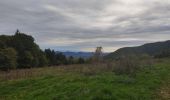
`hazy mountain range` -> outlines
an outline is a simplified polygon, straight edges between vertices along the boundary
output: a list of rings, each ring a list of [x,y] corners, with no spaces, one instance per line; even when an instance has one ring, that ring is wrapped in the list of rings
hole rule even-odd
[[[92,56],[93,56],[94,53],[92,52],[76,52],[68,51],[64,51],[66,52],[61,52],[67,57],[68,57],[72,56],[77,58],[81,57],[84,58],[88,58]]]
[[[67,57],[68,57],[72,56],[76,58],[82,57],[83,58],[88,58],[93,56],[94,54],[94,52],[78,52],[68,51],[64,51],[66,52],[61,52]],[[105,56],[109,53],[103,53],[103,56]]]

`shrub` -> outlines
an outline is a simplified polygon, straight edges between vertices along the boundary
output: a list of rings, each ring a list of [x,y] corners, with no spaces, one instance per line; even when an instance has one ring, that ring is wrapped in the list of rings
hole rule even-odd
[[[132,76],[136,75],[137,71],[138,71],[145,67],[150,67],[150,69],[153,63],[152,59],[151,57],[144,54],[142,56],[142,54],[140,55],[131,55],[125,56],[120,58],[115,62],[114,71],[116,74],[125,74],[132,75]]]
[[[138,58],[135,56],[125,56],[127,57],[123,57],[116,61],[116,65],[114,67],[114,72],[117,74],[122,74],[135,75],[137,70],[140,68],[139,64],[140,66]]]

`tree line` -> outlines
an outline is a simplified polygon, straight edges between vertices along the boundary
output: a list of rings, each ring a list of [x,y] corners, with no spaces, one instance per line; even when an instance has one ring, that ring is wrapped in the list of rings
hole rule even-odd
[[[45,51],[41,50],[39,46],[36,44],[34,39],[32,36],[21,33],[18,29],[13,36],[1,35],[0,38],[0,69],[3,70],[7,70],[19,68],[30,68],[35,67],[52,66],[61,65],[85,63],[85,60],[82,58],[78,58],[70,57],[68,58],[60,52],[57,52],[53,50],[49,49],[45,49]]]

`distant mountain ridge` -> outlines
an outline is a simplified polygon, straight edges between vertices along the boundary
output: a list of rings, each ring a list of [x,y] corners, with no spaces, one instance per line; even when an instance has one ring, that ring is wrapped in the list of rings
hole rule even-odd
[[[92,57],[94,54],[94,52],[76,52],[68,51],[64,51],[66,52],[61,52],[67,57],[68,57],[72,56],[76,58],[80,58],[79,57],[87,59],[88,58]],[[105,56],[109,53],[103,53],[103,56]]]
[[[148,43],[141,46],[131,47],[127,47],[121,48],[114,52],[109,54],[106,56],[105,57],[105,58],[110,59],[114,59],[119,58],[119,57],[133,54],[138,55],[143,54],[147,54],[151,56],[155,56],[165,51],[166,51],[170,52],[170,40],[169,40],[162,42]]]
[[[94,53],[92,52],[75,52],[67,51],[65,52],[61,52],[67,57],[68,57],[72,56],[76,58],[82,57],[83,58],[87,58],[92,57]]]

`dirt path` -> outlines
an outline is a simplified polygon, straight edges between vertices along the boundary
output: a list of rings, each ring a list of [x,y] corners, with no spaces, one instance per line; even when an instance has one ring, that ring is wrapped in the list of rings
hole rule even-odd
[[[169,81],[163,84],[161,88],[160,88],[156,94],[158,95],[155,97],[159,97],[155,100],[170,100],[170,79]]]

